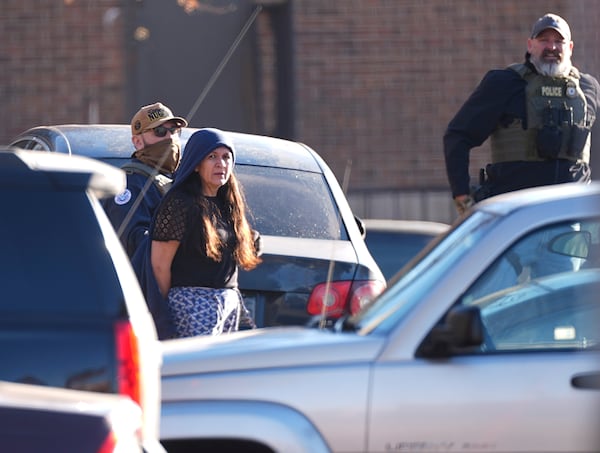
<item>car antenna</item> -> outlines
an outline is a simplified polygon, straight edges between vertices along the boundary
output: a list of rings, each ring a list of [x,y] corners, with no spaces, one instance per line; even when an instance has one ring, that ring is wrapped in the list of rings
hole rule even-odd
[[[324,294],[326,299],[328,296],[333,276],[333,273],[335,265],[335,248],[338,241],[332,241],[331,260],[330,258]],[[352,163],[352,159],[347,159],[342,186],[342,192],[346,195]],[[321,315],[319,322],[319,329],[325,328],[327,320],[326,315],[326,309],[327,307],[326,300],[323,299]],[[337,224],[341,225],[341,214],[339,208],[337,211]]]
[[[262,5],[257,5],[234,41],[202,91],[196,100],[190,111],[186,117],[186,119],[190,124],[193,117],[196,113],[199,107],[219,76],[251,26],[262,9]]]
[[[192,108],[186,116],[188,124],[190,123],[197,110],[221,73],[227,63],[254,21],[262,9],[262,5],[257,5],[241,30],[217,68],[196,100]],[[123,234],[125,227],[131,220],[133,214],[141,202],[150,185],[153,183],[153,177],[147,179],[140,193],[118,229],[116,234],[120,237]],[[158,175],[158,170],[167,157],[166,154],[159,163],[154,168],[155,172],[152,176]]]

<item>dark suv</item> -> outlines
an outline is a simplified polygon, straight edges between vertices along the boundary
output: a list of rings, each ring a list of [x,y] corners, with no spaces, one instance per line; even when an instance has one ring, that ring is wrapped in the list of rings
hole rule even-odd
[[[154,326],[131,266],[97,198],[112,196],[124,190],[125,173],[109,165],[83,157],[26,151],[14,149],[0,149],[0,204],[4,211],[0,223],[0,289],[0,380],[125,395],[141,406],[144,419],[144,438],[157,440],[160,404],[160,349]]]
[[[336,178],[322,158],[311,148],[301,143],[257,135],[228,132],[236,145],[236,164],[234,170],[244,187],[253,227],[261,233],[263,247],[262,264],[250,272],[239,272],[239,286],[258,326],[295,325],[308,323],[314,315],[329,319],[355,312],[385,289],[385,278],[365,245],[359,225]],[[27,130],[13,140],[13,145],[28,149],[85,155],[119,166],[128,160],[133,150],[130,127],[126,125],[58,125],[37,127]],[[186,127],[182,132],[182,147],[196,129]]]
[[[128,398],[118,395],[40,386],[0,381],[0,442],[3,452],[22,453],[34,453],[51,451],[53,453],[143,453],[165,453],[164,449],[148,451],[141,446],[140,431],[142,420],[140,408]]]

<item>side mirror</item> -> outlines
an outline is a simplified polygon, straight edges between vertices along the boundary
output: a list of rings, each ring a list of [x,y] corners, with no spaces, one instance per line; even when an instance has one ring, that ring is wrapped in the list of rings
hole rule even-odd
[[[591,233],[588,231],[573,231],[560,234],[551,240],[549,247],[552,252],[571,257],[580,258],[587,258],[589,254],[589,250],[591,242]]]
[[[423,341],[417,351],[417,357],[434,358],[447,357],[456,352],[470,348],[479,347],[484,343],[484,328],[479,307],[473,306],[458,306],[452,308],[447,314],[441,324],[433,328]]]

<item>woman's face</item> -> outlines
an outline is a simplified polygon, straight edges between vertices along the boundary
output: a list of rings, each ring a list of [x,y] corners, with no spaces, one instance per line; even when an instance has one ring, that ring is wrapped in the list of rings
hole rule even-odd
[[[233,156],[229,148],[223,146],[215,149],[206,156],[196,168],[196,171],[202,180],[203,194],[207,196],[216,196],[219,188],[227,183],[231,175],[233,164]]]

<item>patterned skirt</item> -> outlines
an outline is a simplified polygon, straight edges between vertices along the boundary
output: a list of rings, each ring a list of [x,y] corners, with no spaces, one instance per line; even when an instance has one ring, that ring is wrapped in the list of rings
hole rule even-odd
[[[245,314],[245,309],[241,295],[238,290],[230,288],[219,289],[200,287],[175,287],[170,289],[168,296],[168,302],[178,338],[202,335],[218,335],[238,330],[241,316]]]

